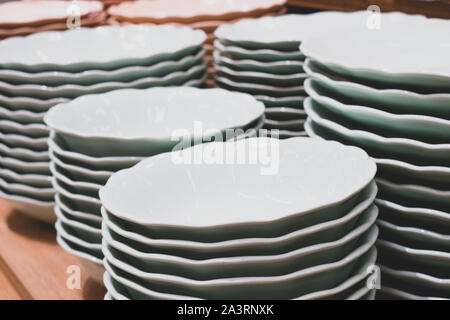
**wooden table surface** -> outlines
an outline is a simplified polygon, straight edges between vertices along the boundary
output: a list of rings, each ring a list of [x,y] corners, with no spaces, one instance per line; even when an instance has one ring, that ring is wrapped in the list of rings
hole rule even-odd
[[[56,242],[56,233],[52,225],[48,225],[34,220],[13,210],[6,201],[0,198],[0,300],[35,299],[43,299],[47,300],[58,299],[70,300],[91,299],[95,300],[102,299],[106,291],[103,286],[92,280],[76,257],[64,251]],[[81,272],[81,289],[69,289],[66,285],[69,274],[65,273],[70,265],[79,265]]]

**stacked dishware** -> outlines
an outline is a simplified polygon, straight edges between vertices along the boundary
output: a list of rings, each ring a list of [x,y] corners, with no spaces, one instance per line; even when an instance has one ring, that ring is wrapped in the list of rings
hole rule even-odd
[[[304,90],[303,83],[307,76],[303,68],[305,58],[303,53],[298,50],[299,44],[307,37],[314,37],[329,31],[329,25],[350,25],[362,22],[367,18],[366,14],[359,13],[347,14],[335,12],[324,12],[307,15],[289,15],[245,20],[232,24],[220,26],[215,33],[216,38],[214,56],[216,73],[215,78],[217,86],[232,90],[250,93],[267,106],[265,128],[280,130],[280,137],[285,138],[306,135],[303,127],[306,116],[303,110],[303,100],[306,95]]]
[[[24,213],[44,221],[55,222],[55,216],[53,211],[54,193],[50,179],[49,158],[47,142],[49,131],[43,121],[44,115],[52,106],[82,95],[105,92],[121,88],[143,88],[180,85],[189,86],[200,86],[204,83],[206,68],[203,57],[204,53],[202,45],[206,37],[203,32],[185,27],[180,28],[171,26],[138,26],[116,27],[107,26],[93,29],[82,28],[75,30],[60,32],[46,32],[23,37],[10,38],[0,42],[0,197],[8,199],[15,208]]]
[[[86,1],[80,0],[75,3],[67,1],[50,1],[44,0],[35,2],[21,1],[13,1],[0,4],[0,39],[4,39],[10,37],[28,35],[34,33],[46,31],[64,30],[69,28],[84,27],[93,27],[105,24],[107,16],[103,9],[103,2],[95,1]]]
[[[331,33],[315,39],[307,39],[299,48],[308,56],[304,68],[310,77],[305,83],[305,89],[309,96],[304,105],[308,118],[305,127],[310,136],[330,140],[334,140],[363,148],[378,164],[377,181],[379,194],[376,202],[380,210],[380,239],[377,243],[382,273],[380,297],[400,299],[431,299],[450,298],[450,59],[450,47],[447,40],[450,30],[450,21],[394,13],[380,15],[381,29],[369,30],[364,26],[336,34]]]
[[[192,143],[198,143],[248,134],[262,126],[264,114],[264,106],[250,95],[230,92],[222,89],[203,89],[184,87],[140,89],[125,89],[97,95],[88,95],[54,107],[45,115],[45,121],[51,129],[49,148],[51,162],[50,167],[53,177],[53,185],[56,191],[55,202],[55,211],[58,218],[56,225],[58,243],[69,252],[79,256],[88,267],[94,278],[101,281],[103,274],[101,245],[102,241],[100,203],[98,192],[114,172],[132,166],[145,157],[187,147]]]
[[[102,231],[105,272],[104,282],[112,299],[372,299],[374,293],[367,284],[367,268],[375,263],[376,253],[374,246],[378,232],[375,222],[379,211],[374,204],[377,188],[373,180],[376,170],[376,164],[360,149],[308,138],[295,138],[283,140],[261,137],[197,145],[191,148],[148,158],[131,168],[115,173],[100,191],[103,221]]]
[[[213,60],[214,42],[215,38],[214,33],[217,27],[223,24],[234,22],[250,17],[254,18],[271,15],[280,15],[286,13],[285,4],[286,0],[241,0],[237,1],[221,0],[210,1],[200,0],[153,0],[151,1],[141,0],[123,3],[110,7],[107,11],[109,16],[108,20],[110,24],[117,24],[124,25],[132,23],[147,24],[165,24],[180,25],[202,30],[207,34],[207,39],[205,42],[206,58],[208,62],[208,78],[207,82],[209,86],[213,86],[214,75]]]

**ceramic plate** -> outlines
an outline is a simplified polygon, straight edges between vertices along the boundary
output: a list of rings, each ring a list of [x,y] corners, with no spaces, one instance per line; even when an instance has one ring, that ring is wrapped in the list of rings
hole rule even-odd
[[[17,123],[21,123],[25,124],[32,123],[40,123],[42,122],[46,112],[33,112],[26,110],[11,110],[6,108],[0,107],[0,117],[3,119],[13,121]]]
[[[50,175],[49,165],[49,161],[32,161],[28,160],[24,161],[11,157],[7,157],[0,155],[0,164],[2,168],[8,169],[16,172],[22,174],[33,174],[46,175]]]
[[[8,134],[19,134],[24,135],[28,137],[33,137],[37,138],[42,137],[48,137],[49,133],[48,127],[43,124],[39,123],[22,124],[14,121],[0,119],[0,124],[1,132]]]
[[[186,27],[132,25],[123,27],[109,26],[104,26],[96,28],[82,28],[66,31],[44,32],[24,37],[14,37],[0,42],[0,67],[7,69],[16,69],[29,72],[60,71],[80,72],[81,70],[99,68],[109,70],[131,65],[150,65],[166,60],[175,60],[196,52],[206,38],[205,32]],[[89,50],[73,50],[73,45],[79,43],[91,43]]]
[[[355,196],[372,180],[375,173],[375,165],[362,150],[332,142],[323,142],[306,138],[299,138],[282,141],[271,139],[248,139],[234,142],[199,145],[177,153],[158,155],[141,162],[135,167],[116,173],[100,191],[102,202],[106,209],[115,216],[143,229],[147,228],[156,234],[176,237],[194,235],[199,242],[202,237],[208,242],[222,240],[214,240],[225,236],[226,241],[230,239],[230,226],[233,225],[233,234],[241,234],[245,230],[250,234],[257,237],[275,236],[285,234],[298,229],[299,224],[309,226],[313,224],[308,213],[314,213],[315,225],[328,215],[337,217],[342,214],[345,207],[354,203]],[[278,174],[272,175],[265,172],[268,167],[262,164],[198,165],[184,163],[180,165],[174,164],[173,158],[189,156],[191,152],[218,151],[228,147],[231,153],[240,148],[249,152],[273,152],[274,148],[279,148],[279,157]],[[210,181],[214,176],[221,180],[220,191],[216,190],[211,194]],[[224,205],[218,208],[214,200],[219,193]],[[170,194],[180,198],[177,202],[163,200]],[[180,210],[181,203],[185,213],[183,217],[171,215]],[[327,190],[322,189],[323,183],[332,184]],[[145,184],[146,196],[142,194],[142,185]],[[176,185],[171,181],[170,176],[176,177]],[[150,186],[147,181],[150,175],[153,182]],[[148,216],[148,212],[159,213],[154,216]],[[132,197],[126,196],[127,191],[133,193]],[[224,200],[223,194],[227,195],[228,200]],[[345,173],[345,180],[339,177]],[[195,180],[195,189],[191,186]],[[327,165],[330,160],[334,165]],[[238,182],[232,177],[239,177]],[[312,195],[321,194],[320,198]],[[132,204],[126,199],[133,199]],[[212,209],[216,214],[210,215]],[[315,188],[321,189],[316,193]],[[159,175],[165,178],[160,180]],[[261,175],[262,170],[266,173]]]
[[[29,149],[18,147],[12,148],[4,144],[0,143],[0,155],[5,155],[9,157],[13,157],[17,159],[25,161],[29,161],[40,162],[49,160],[49,155],[47,150],[43,151],[34,151]]]

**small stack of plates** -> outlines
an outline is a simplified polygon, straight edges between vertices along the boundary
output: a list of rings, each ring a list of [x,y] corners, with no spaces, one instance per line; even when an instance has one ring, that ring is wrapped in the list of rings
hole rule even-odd
[[[57,104],[82,95],[109,91],[121,88],[142,88],[179,85],[201,86],[204,82],[206,69],[204,61],[202,44],[206,37],[204,32],[185,27],[181,28],[170,26],[139,26],[117,27],[106,26],[93,29],[82,28],[75,30],[60,32],[46,32],[23,37],[10,38],[0,42],[0,196],[9,200],[16,209],[44,221],[54,222],[55,218],[52,207],[54,194],[50,180],[49,159],[47,142],[49,131],[42,121],[47,109]]]
[[[0,4],[0,39],[17,36],[22,36],[45,31],[64,30],[70,27],[74,23],[79,23],[78,27],[93,27],[105,24],[107,15],[103,10],[103,4],[98,1],[83,1],[81,0],[76,2],[76,9],[70,10],[70,6],[75,4],[67,1],[40,1],[36,2],[20,1],[16,1]],[[79,22],[78,16],[71,18],[71,14],[79,14]]]
[[[210,142],[212,138],[218,139],[229,129],[249,130],[262,126],[264,114],[264,105],[249,95],[231,92],[221,89],[201,89],[185,87],[174,87],[170,88],[154,88],[143,90],[125,89],[97,95],[90,95],[78,98],[66,104],[61,104],[51,109],[45,117],[45,121],[51,129],[49,144],[53,185],[56,191],[55,204],[55,211],[58,218],[56,224],[58,243],[68,251],[82,258],[91,270],[94,277],[101,280],[103,274],[97,270],[102,267],[101,237],[101,222],[99,190],[114,172],[132,166],[145,157],[186,147],[185,143],[200,143],[205,139]]]
[[[380,239],[377,246],[380,253],[382,298],[423,299],[450,298],[450,58],[450,47],[448,41],[450,30],[450,21],[394,13],[381,15],[381,30],[370,30],[360,28],[305,41],[300,48],[309,57],[305,64],[305,70],[312,77],[305,82],[305,88],[310,97],[305,103],[305,110],[308,115],[306,130],[310,136],[333,140],[365,149],[378,164],[377,183],[380,191],[377,203],[380,210]]]
[[[287,15],[279,17],[269,17],[244,20],[233,24],[220,26],[215,33],[216,38],[214,55],[216,74],[216,86],[252,94],[259,100],[265,103],[267,108],[265,128],[280,130],[280,137],[285,138],[305,135],[304,128],[304,123],[306,116],[303,110],[303,100],[306,95],[304,90],[303,83],[307,76],[303,70],[304,56],[298,49],[300,43],[307,37],[313,37],[328,32],[330,25],[351,25],[363,22],[367,15],[360,13],[346,14],[334,12],[327,12],[307,15]]]
[[[159,24],[167,24],[188,26],[194,29],[199,29],[207,33],[208,37],[205,43],[206,56],[208,61],[209,74],[208,83],[211,87],[213,84],[213,75],[214,71],[213,64],[213,52],[214,48],[213,44],[215,39],[214,32],[218,26],[227,23],[235,22],[248,17],[259,17],[271,15],[280,15],[286,13],[285,4],[286,0],[241,0],[237,1],[221,0],[208,1],[202,0],[153,0],[151,1],[143,0],[131,2],[123,3],[108,9],[109,23],[114,24],[128,24],[132,23]]]
[[[201,144],[185,150],[151,157],[130,168],[114,174],[100,191],[103,220],[102,232],[105,273],[104,282],[113,299],[372,299],[373,293],[367,285],[367,268],[375,263],[376,253],[374,246],[378,233],[375,223],[379,211],[374,204],[377,188],[373,180],[377,166],[363,150],[333,142],[325,142],[307,138],[296,138],[283,140],[266,138],[250,138],[236,141]],[[219,161],[194,163],[187,161],[175,162],[174,159],[208,158],[212,154],[219,155]]]

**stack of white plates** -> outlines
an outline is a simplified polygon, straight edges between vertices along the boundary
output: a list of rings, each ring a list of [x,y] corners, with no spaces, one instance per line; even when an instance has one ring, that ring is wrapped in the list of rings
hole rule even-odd
[[[56,191],[55,211],[58,218],[56,224],[58,243],[68,251],[82,258],[91,268],[93,276],[101,280],[103,273],[94,270],[101,269],[103,256],[101,250],[101,221],[99,190],[114,172],[134,165],[144,157],[170,151],[187,143],[201,143],[203,139],[220,138],[225,129],[253,129],[263,124],[264,106],[250,95],[230,92],[222,89],[203,89],[183,87],[171,87],[173,88],[125,89],[97,95],[90,95],[78,98],[68,103],[59,105],[51,109],[45,117],[45,121],[51,129],[49,144],[53,185]],[[188,139],[180,143],[179,136]]]
[[[308,115],[306,130],[310,136],[333,140],[363,148],[374,158],[378,165],[377,181],[380,192],[377,201],[380,211],[380,239],[378,245],[382,267],[381,285],[384,298],[428,299],[433,298],[450,298],[450,58],[449,36],[450,32],[450,21],[398,14],[381,17],[381,30],[356,29],[337,35],[331,34],[315,39],[310,39],[301,44],[301,50],[310,57],[305,63],[305,70],[312,77],[305,82],[305,88],[311,98],[305,101],[305,110]]]
[[[303,100],[306,96],[303,83],[307,76],[303,68],[305,56],[298,49],[300,44],[305,38],[318,36],[329,31],[329,25],[342,27],[356,25],[364,25],[368,14],[359,12],[350,14],[334,12],[326,12],[306,15],[290,15],[243,20],[234,24],[222,25],[216,30],[215,35],[218,39],[214,42],[216,50],[214,54],[216,74],[216,86],[252,94],[266,105],[267,109],[265,127],[269,129],[279,129],[281,137],[305,136],[304,123],[306,116],[303,110]]]
[[[378,189],[373,181],[376,169],[375,164],[362,149],[306,138],[295,138],[284,140],[265,138],[251,138],[232,142],[203,144],[178,152],[162,154],[146,159],[133,167],[114,174],[100,191],[103,220],[103,247],[105,272],[104,281],[112,299],[372,299],[374,294],[367,285],[367,267],[375,263],[376,253],[374,246],[378,233],[375,223],[379,211],[373,203]],[[175,164],[174,159],[189,159],[193,155],[206,158],[214,153],[223,161],[191,163],[187,161]]]
[[[205,72],[202,44],[206,37],[203,31],[195,31],[186,27],[180,28],[169,26],[129,26],[127,27],[101,27],[94,29],[82,29],[60,32],[46,32],[24,37],[10,38],[0,42],[0,197],[10,200],[13,206],[24,213],[45,221],[54,221],[53,206],[54,191],[51,186],[47,140],[49,131],[42,121],[47,110],[54,105],[82,95],[109,91],[120,88],[144,88],[158,86],[185,85],[199,86],[203,83]]]

